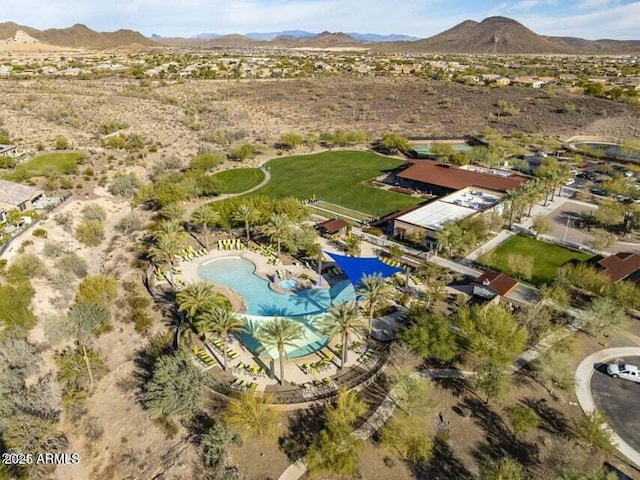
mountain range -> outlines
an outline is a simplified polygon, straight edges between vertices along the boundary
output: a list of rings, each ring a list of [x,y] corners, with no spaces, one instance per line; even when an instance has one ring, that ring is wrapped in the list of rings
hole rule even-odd
[[[288,30],[286,31],[259,33],[261,32],[250,32],[243,35],[249,39],[261,41],[271,41],[278,38],[290,37],[294,39],[309,38],[318,36],[320,34],[301,30]],[[361,42],[381,42],[404,41],[412,41],[419,39],[412,36],[400,34],[393,34],[385,35],[370,33],[347,32],[346,34],[355,40]],[[203,33],[192,37],[196,39],[215,40],[224,35],[213,33]]]
[[[155,34],[148,38],[133,30],[118,30],[114,32],[97,32],[80,23],[68,28],[40,30],[10,22],[0,23],[0,40],[11,38],[20,30],[43,43],[59,46],[79,48],[108,48],[124,46],[159,47],[167,46],[190,47],[242,47],[285,48],[308,47],[319,48],[342,47],[359,47],[376,51],[430,53],[489,54],[583,54],[606,53],[631,53],[640,52],[640,40],[586,40],[581,38],[544,36],[537,34],[515,20],[504,17],[490,17],[481,21],[467,20],[445,31],[425,39],[396,34],[388,35],[334,32],[323,32],[318,34],[301,30],[292,30],[276,32],[221,35],[213,33],[203,33],[190,38],[166,38]]]

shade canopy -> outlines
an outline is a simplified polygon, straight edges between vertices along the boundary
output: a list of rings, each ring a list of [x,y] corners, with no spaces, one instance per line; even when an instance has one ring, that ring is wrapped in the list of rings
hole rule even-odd
[[[369,275],[379,275],[385,278],[389,277],[394,274],[402,271],[402,269],[397,267],[393,267],[383,262],[375,257],[352,257],[340,255],[334,253],[324,252],[336,262],[355,287],[359,284],[364,276]]]

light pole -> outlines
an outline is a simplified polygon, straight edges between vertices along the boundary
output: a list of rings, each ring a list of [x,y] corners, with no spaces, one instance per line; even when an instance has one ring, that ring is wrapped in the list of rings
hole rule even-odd
[[[570,222],[571,222],[572,216],[569,214],[567,214],[567,222],[565,226],[565,229],[563,239],[563,243],[566,243],[566,239]]]

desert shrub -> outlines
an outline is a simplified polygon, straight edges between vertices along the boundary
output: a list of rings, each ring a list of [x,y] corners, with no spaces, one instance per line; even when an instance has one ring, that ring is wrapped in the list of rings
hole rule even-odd
[[[257,148],[251,144],[245,143],[236,147],[229,152],[229,159],[236,161],[242,161],[253,158],[257,152]]]
[[[125,129],[129,127],[129,125],[127,122],[118,120],[111,120],[103,123],[99,125],[98,130],[99,133],[104,135],[116,132],[116,131]]]
[[[137,176],[133,172],[128,174],[119,174],[114,177],[108,189],[111,194],[116,196],[120,196],[125,198],[129,198],[133,197],[140,186],[140,182]]]
[[[54,145],[54,149],[57,150],[68,150],[72,147],[71,146],[67,138],[63,136],[57,136],[55,140]]]
[[[81,212],[84,219],[89,220],[104,221],[106,218],[106,212],[104,208],[97,204],[88,204],[82,208]]]
[[[47,268],[43,261],[34,254],[26,253],[17,257],[8,268],[5,275],[8,280],[13,283],[17,283],[27,281],[33,278],[45,276],[47,273]]]
[[[58,225],[62,226],[65,231],[69,232],[72,230],[73,220],[73,215],[69,212],[62,213],[58,213],[54,215],[53,219]]]
[[[74,252],[67,253],[60,257],[56,263],[56,266],[61,274],[72,274],[78,278],[83,278],[87,276],[88,272],[88,265],[85,260]]]
[[[116,230],[124,234],[129,234],[144,229],[144,224],[142,218],[138,214],[134,212],[130,212],[118,222],[115,226]]]
[[[222,163],[226,160],[226,155],[222,152],[202,152],[194,156],[190,161],[190,168],[194,170],[205,171],[210,170]]]
[[[76,229],[76,238],[86,246],[98,246],[104,238],[104,228],[101,222],[94,220],[85,220],[80,223]]]
[[[54,241],[46,241],[43,248],[43,253],[45,257],[50,258],[58,258],[67,252],[67,250],[63,243]]]
[[[38,228],[33,231],[33,236],[40,238],[47,238],[48,234],[48,233],[46,230],[41,228]]]
[[[26,331],[30,330],[36,324],[36,319],[30,308],[31,300],[35,292],[29,283],[23,283],[12,285],[0,285],[0,322],[8,327],[19,327]]]

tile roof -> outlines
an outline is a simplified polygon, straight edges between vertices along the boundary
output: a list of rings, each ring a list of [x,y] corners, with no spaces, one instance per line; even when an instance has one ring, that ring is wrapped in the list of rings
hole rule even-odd
[[[16,183],[3,180],[0,180],[0,202],[17,206],[33,198],[40,190],[36,189],[36,188]]]
[[[341,219],[332,219],[316,224],[315,227],[326,231],[333,234],[338,232],[342,229],[348,226],[347,222]]]
[[[475,283],[487,287],[502,296],[506,295],[510,291],[517,285],[517,281],[505,273],[493,271],[487,271],[473,281]]]
[[[620,252],[616,254],[605,258],[598,262],[602,270],[611,280],[614,283],[624,279],[628,277],[640,269],[640,255],[632,252]]]
[[[403,171],[397,174],[398,177],[447,188],[457,190],[467,187],[474,186],[504,192],[512,189],[516,189],[529,180],[525,177],[516,175],[504,176],[494,175],[460,168],[454,165],[443,164],[432,161],[417,161]]]

